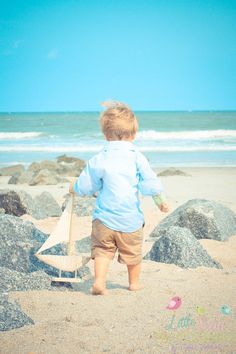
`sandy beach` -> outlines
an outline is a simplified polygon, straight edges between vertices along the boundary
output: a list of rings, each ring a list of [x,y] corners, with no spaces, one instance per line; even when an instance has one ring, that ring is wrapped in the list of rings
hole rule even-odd
[[[42,354],[125,353],[154,353],[236,353],[236,307],[235,303],[236,291],[236,235],[225,242],[210,240],[201,240],[200,242],[211,256],[223,265],[223,269],[219,269],[200,267],[196,269],[183,269],[173,265],[144,260],[141,277],[144,289],[138,292],[127,291],[127,276],[126,267],[113,260],[107,278],[108,296],[91,296],[90,289],[93,279],[91,277],[75,286],[73,290],[10,292],[10,299],[18,300],[24,312],[34,320],[35,324],[6,332],[0,332],[0,354]],[[178,206],[191,199],[204,199],[216,201],[236,212],[236,168],[231,167],[193,168],[180,168],[188,175],[160,177],[164,185],[172,213]],[[68,191],[68,183],[44,186],[12,185],[7,184],[9,177],[0,177],[0,189],[24,190],[35,196],[46,190],[50,192],[61,206],[63,197]],[[145,217],[145,239],[165,216],[158,210],[150,197],[142,197],[142,206]],[[51,233],[58,220],[58,216],[37,221],[28,215],[22,215],[22,219],[32,221],[42,232]],[[91,217],[77,217],[74,226],[79,229],[80,236],[89,236],[91,231]],[[173,296],[179,296],[182,300],[181,308],[173,312],[165,308]],[[153,242],[144,242],[143,252],[144,256],[152,246]],[[231,310],[231,315],[225,315],[220,310],[223,305],[227,305]],[[198,314],[197,307],[205,309],[203,314]],[[91,260],[88,265],[93,273],[93,264]],[[186,326],[180,326],[185,319]]]

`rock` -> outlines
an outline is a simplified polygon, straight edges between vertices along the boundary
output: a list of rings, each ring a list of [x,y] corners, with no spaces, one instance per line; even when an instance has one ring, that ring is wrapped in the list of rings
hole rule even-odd
[[[8,297],[8,295],[4,293],[0,293],[0,331],[7,331],[13,329],[22,327],[26,325],[33,324],[34,324],[34,321],[24,313],[21,309],[20,305],[19,305],[15,302],[9,302]]]
[[[51,171],[55,172],[57,168],[58,165],[57,162],[48,160],[43,160],[45,161],[38,162],[34,162],[28,167],[28,171],[33,171],[35,173],[45,169],[49,171]]]
[[[51,275],[56,276],[58,275],[58,270],[40,261],[35,255],[48,236],[36,228],[32,223],[10,215],[0,215],[0,262],[1,266],[17,272],[28,273],[34,272],[38,270],[42,270]],[[42,252],[42,254],[65,255],[67,251],[66,243],[62,243]],[[73,276],[75,273],[63,272],[63,276]]]
[[[40,171],[41,169],[40,163],[38,162],[34,162],[32,163],[28,166],[28,167],[27,171],[30,172],[34,173],[33,174]]]
[[[159,262],[165,263],[174,264],[183,268],[195,268],[201,266],[219,268],[223,268],[219,263],[212,259],[196,238],[194,236],[187,228],[175,226],[171,226],[154,244],[152,248],[148,254],[143,258]]]
[[[34,176],[34,172],[30,171],[26,171],[21,174],[18,173],[13,175],[13,176],[9,179],[8,184],[28,184],[33,177]]]
[[[77,275],[77,276],[81,278],[81,279],[91,277],[93,276],[91,272],[89,267],[85,265],[85,266],[82,267],[78,270]]]
[[[84,162],[82,165],[81,163],[76,161],[77,162],[71,163],[63,163],[63,162],[59,164],[59,169],[58,167],[57,172],[58,174],[63,176],[78,177],[81,173],[84,167]]]
[[[49,192],[43,192],[43,193],[39,195],[34,198],[34,201],[37,206],[37,209],[40,213],[40,219],[43,218],[57,216],[61,216],[62,212],[62,211],[59,205]]]
[[[7,190],[0,190],[0,208],[4,209],[6,214],[14,215],[15,216],[20,216],[25,214],[26,213],[26,209],[22,203],[19,196],[16,192],[5,189]]]
[[[51,277],[43,271],[37,271],[26,274],[27,273],[18,272],[4,267],[0,267],[0,292],[19,291],[36,290],[47,289],[51,290]]]
[[[54,185],[63,182],[67,181],[67,180],[63,178],[58,176],[55,172],[44,169],[45,170],[40,170],[38,173],[34,174],[28,184],[32,186],[37,185]]]
[[[89,237],[84,237],[83,239],[79,240],[76,241],[75,246],[77,252],[80,253],[90,253],[91,251],[91,236],[87,236]]]
[[[42,219],[55,216],[60,216],[62,212],[59,205],[49,192],[43,192],[41,195],[37,196],[33,199],[31,195],[22,190],[17,192],[8,190],[0,190],[0,207],[5,210],[5,213],[16,216],[20,216],[26,214],[33,216],[36,219]]]
[[[22,190],[16,192],[19,197],[21,202],[23,206],[26,211],[26,214],[31,215],[35,218],[38,219],[37,214],[37,207],[35,204],[35,202],[31,195],[26,192]]]
[[[85,166],[85,161],[82,160],[78,158],[73,157],[69,157],[65,155],[62,155],[57,158],[58,166],[57,172],[61,175],[73,177],[75,177],[79,176]]]
[[[47,170],[51,172],[54,176],[54,173],[59,179],[59,176],[79,176],[81,172],[85,165],[84,161],[77,158],[69,157],[65,155],[60,156],[62,157],[58,157],[57,162],[53,161],[49,161],[47,160],[40,162],[36,163],[36,162],[31,164],[28,169],[29,172],[34,172],[35,175],[42,171],[43,170]]]
[[[5,209],[1,208],[0,209],[0,214],[5,214]]]
[[[64,154],[65,155],[62,155],[58,157],[57,158],[57,162],[60,163],[60,162],[71,163],[78,162],[85,165],[85,162],[82,160],[78,158],[74,157],[70,157]]]
[[[225,241],[231,236],[236,234],[236,215],[233,211],[217,202],[203,199],[193,199],[185,203],[179,207],[173,212],[161,221],[151,234],[150,237],[160,237],[170,226],[176,226],[188,228],[197,239],[212,239],[220,241]]]
[[[0,262],[1,266],[13,270],[26,273],[40,269],[37,265],[38,261],[34,255],[44,241],[46,240],[47,236],[37,229],[35,227],[32,223],[28,221],[24,221],[17,217],[9,215],[0,215]]]
[[[54,185],[59,183],[68,182],[68,180],[64,177],[68,176],[75,177],[79,176],[81,172],[85,166],[85,162],[79,158],[69,157],[63,155],[58,157],[57,161],[53,161],[47,160],[39,162],[34,162],[28,167],[27,171],[18,169],[19,170],[13,170],[12,176],[7,183],[12,184],[22,184],[26,183],[33,186],[34,185],[44,184],[47,185]]]
[[[22,174],[19,173],[14,174],[13,177],[12,175],[8,181],[8,184],[17,184],[20,176]]]
[[[13,270],[20,272],[27,273],[33,272],[38,270],[42,270],[51,275],[58,275],[58,270],[38,260],[35,254],[48,237],[48,236],[36,228],[32,223],[10,215],[0,215],[0,262],[1,266]],[[59,244],[43,252],[42,254],[53,254],[61,255],[65,254],[66,250],[65,244]]]
[[[172,176],[176,175],[187,176],[191,176],[189,175],[183,171],[180,170],[172,167],[170,168],[160,172],[159,174],[158,172],[158,176]]]
[[[83,197],[76,195],[75,194],[74,201],[74,213],[80,217],[83,216],[91,216],[93,212],[93,210],[95,206],[96,198],[88,196],[83,196]],[[66,194],[65,196],[65,200],[62,205],[62,210],[64,210],[68,201],[70,197],[70,194]]]
[[[23,165],[19,164],[17,165],[6,167],[0,168],[0,176],[11,176],[17,173],[21,174],[22,173],[26,170],[25,169]]]
[[[43,170],[42,170],[35,172],[31,171],[27,171],[22,174],[16,174],[11,177],[8,182],[8,184],[19,184],[38,185],[53,185],[64,182],[67,182],[67,179],[61,177],[57,175],[55,171]]]

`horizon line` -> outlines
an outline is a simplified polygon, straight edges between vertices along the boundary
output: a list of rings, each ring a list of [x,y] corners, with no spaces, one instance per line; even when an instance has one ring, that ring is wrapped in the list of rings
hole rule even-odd
[[[19,114],[26,113],[33,113],[37,114],[38,113],[100,113],[104,110],[98,111],[100,110],[68,110],[54,111],[50,110],[48,111],[44,110],[46,111],[0,111],[0,114],[16,114],[21,113]],[[236,108],[234,109],[206,109],[186,110],[153,110],[155,109],[147,110],[131,110],[134,112],[159,112],[161,113],[178,112],[190,113],[197,112],[236,112]]]

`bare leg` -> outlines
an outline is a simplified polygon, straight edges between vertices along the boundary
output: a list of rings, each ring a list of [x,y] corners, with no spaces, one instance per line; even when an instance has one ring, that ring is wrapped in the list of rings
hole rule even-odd
[[[143,287],[139,282],[139,278],[141,270],[141,263],[134,265],[127,265],[129,280],[129,290],[134,291],[142,289]]]
[[[95,281],[91,290],[92,294],[95,295],[105,295],[106,293],[106,276],[108,269],[110,261],[110,259],[106,257],[102,257],[98,256],[100,257],[95,257],[94,261],[94,265]]]

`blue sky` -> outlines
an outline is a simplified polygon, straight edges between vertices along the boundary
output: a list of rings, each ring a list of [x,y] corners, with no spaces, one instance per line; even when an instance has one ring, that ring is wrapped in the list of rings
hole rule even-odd
[[[47,0],[34,0],[0,1],[0,111],[67,111],[100,110],[100,101],[111,98],[127,102],[134,110],[236,110],[236,1],[198,0],[159,0],[101,0],[97,1]]]

